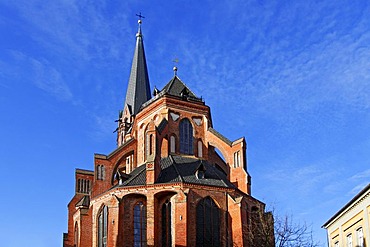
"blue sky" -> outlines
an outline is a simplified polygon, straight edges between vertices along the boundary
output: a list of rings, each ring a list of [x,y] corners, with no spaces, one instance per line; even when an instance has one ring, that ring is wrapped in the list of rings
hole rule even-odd
[[[137,23],[136,13],[141,12],[145,17],[143,24],[144,39],[151,86],[161,88],[173,77],[173,58],[179,58],[179,77],[211,107],[214,127],[232,141],[245,135],[248,145],[248,169],[252,177],[252,195],[261,200],[280,214],[293,215],[295,221],[312,225],[314,237],[326,245],[325,231],[319,227],[370,181],[370,5],[366,0],[306,1],[225,1],[117,1],[79,0],[51,1],[24,0],[12,1],[0,0],[0,109],[2,120],[0,124],[1,186],[2,194],[0,230],[3,246],[61,246],[63,232],[67,231],[67,204],[74,193],[74,168],[93,169],[93,153],[110,153],[115,147],[114,121],[123,105],[135,42]]]

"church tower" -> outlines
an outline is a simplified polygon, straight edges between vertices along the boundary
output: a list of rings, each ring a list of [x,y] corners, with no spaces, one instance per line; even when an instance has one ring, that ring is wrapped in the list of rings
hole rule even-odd
[[[143,37],[141,29],[142,19],[141,21],[141,14],[138,22],[139,26],[138,31],[136,35],[136,43],[128,85],[123,111],[120,111],[118,122],[117,137],[117,142],[118,146],[122,145],[125,141],[126,134],[130,132],[133,120],[135,116],[140,110],[142,104],[148,101],[151,97],[151,93],[147,66],[145,54],[143,41]]]
[[[184,246],[273,246],[273,231],[260,231],[264,228],[272,229],[272,216],[265,212],[265,204],[251,196],[251,178],[247,171],[246,142],[244,137],[231,141],[213,128],[210,107],[179,78],[176,72],[162,90],[154,90],[154,96],[150,97],[149,79],[145,56],[140,19],[131,71],[124,105],[118,119],[117,138],[118,147],[109,154],[94,154],[94,167],[92,171],[76,169],[76,188],[74,196],[68,205],[68,232],[64,234],[64,247]]]

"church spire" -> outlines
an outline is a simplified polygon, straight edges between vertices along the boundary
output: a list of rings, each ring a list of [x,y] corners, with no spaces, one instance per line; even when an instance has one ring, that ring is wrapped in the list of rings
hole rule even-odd
[[[136,35],[136,45],[132,63],[131,71],[127,90],[124,108],[127,106],[129,111],[131,115],[135,115],[139,112],[141,105],[147,101],[151,98],[151,93],[148,74],[146,61],[143,42],[142,32],[141,30],[142,18],[145,18],[140,14],[136,16],[140,17],[139,18],[138,23],[139,24],[138,31]]]

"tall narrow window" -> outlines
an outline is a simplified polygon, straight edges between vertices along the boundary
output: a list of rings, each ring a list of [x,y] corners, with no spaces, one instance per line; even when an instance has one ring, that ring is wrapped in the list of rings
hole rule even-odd
[[[107,224],[108,210],[107,206],[104,206],[100,212],[98,216],[98,247],[106,247],[107,245]]]
[[[79,231],[77,222],[75,223],[74,238],[74,247],[78,247],[79,245]]]
[[[171,225],[171,203],[168,199],[162,206],[162,247],[168,247],[172,246],[172,242]]]
[[[149,137],[149,154],[152,155],[153,153],[153,137],[152,133]]]
[[[105,167],[102,165],[98,165],[96,169],[97,171],[97,180],[104,180],[105,176]]]
[[[141,202],[140,202],[135,205],[134,210],[134,228],[133,226],[134,232],[134,247],[139,247],[146,246],[146,210],[145,205]]]
[[[100,180],[101,178],[101,167],[102,166],[98,165],[96,170],[96,174],[97,180]]]
[[[149,156],[147,155],[151,155],[153,154],[154,144],[154,138],[153,134],[147,134],[146,137],[146,155]]]
[[[352,242],[352,234],[347,235],[347,239],[346,237],[347,243],[347,247],[353,247]]]
[[[357,235],[357,246],[360,247],[364,247],[364,241],[363,230],[364,229],[361,228],[357,229],[356,233]]]
[[[185,118],[181,120],[179,125],[180,139],[180,152],[184,154],[193,154],[193,128],[189,120]]]
[[[78,179],[77,182],[77,186],[76,191],[79,192],[80,192],[80,189],[81,179]]]
[[[170,153],[175,153],[176,151],[176,141],[175,136],[171,135],[173,136],[170,136]]]
[[[101,180],[104,180],[105,178],[105,168],[102,164],[101,166]]]
[[[220,216],[219,209],[212,199],[210,197],[206,197],[199,202],[196,209],[196,246],[209,246],[213,247],[220,246]]]
[[[87,183],[87,193],[89,193],[91,188],[90,180],[88,180]]]
[[[240,165],[240,151],[238,151],[234,153],[234,168],[239,167]]]
[[[203,145],[202,141],[199,140],[198,143],[198,157],[201,157],[199,158],[203,157],[203,154],[202,149]]]

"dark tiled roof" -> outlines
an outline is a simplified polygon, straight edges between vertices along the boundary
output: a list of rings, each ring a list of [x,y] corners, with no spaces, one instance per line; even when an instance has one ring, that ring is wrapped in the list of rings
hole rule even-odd
[[[160,163],[161,171],[155,184],[168,183],[181,182],[193,184],[206,185],[222,187],[235,188],[233,184],[228,180],[225,174],[215,167],[204,160],[193,158],[181,156],[171,156],[161,159]],[[134,170],[130,175],[131,177],[127,180],[121,185],[119,187],[127,186],[142,185],[146,184],[146,165],[141,165]],[[197,178],[196,173],[198,169],[204,170],[204,178]]]
[[[164,92],[163,93],[178,97],[186,97],[186,98],[198,101],[202,101],[200,97],[199,99],[177,76],[174,76],[168,84],[162,89],[160,93]]]
[[[130,178],[123,182],[124,183],[120,186],[128,186],[141,185],[145,185],[146,183],[146,167],[145,165],[141,165],[135,169],[129,174],[130,176]]]
[[[234,187],[227,179],[225,175],[220,171],[212,165],[207,162],[208,161],[198,159],[179,156],[173,156],[174,161],[173,166],[177,168],[179,174],[183,179],[184,183],[189,183],[207,185],[223,187]],[[198,179],[196,176],[196,172],[199,167],[200,167],[201,163],[205,169],[204,178]],[[169,158],[164,158],[167,159]]]
[[[155,96],[146,102],[142,104],[141,110],[142,109],[149,105],[153,102],[162,97],[165,95],[169,95],[181,98],[187,100],[195,101],[197,102],[201,102],[204,104],[203,100],[195,95],[177,76],[174,76],[165,86],[160,92],[156,92]]]

